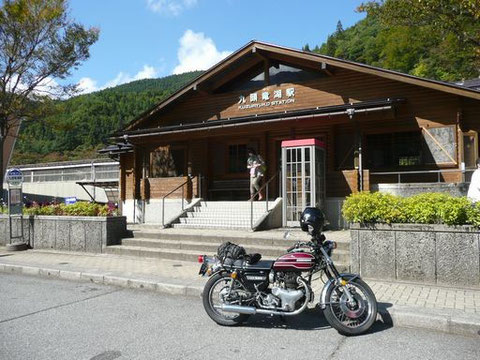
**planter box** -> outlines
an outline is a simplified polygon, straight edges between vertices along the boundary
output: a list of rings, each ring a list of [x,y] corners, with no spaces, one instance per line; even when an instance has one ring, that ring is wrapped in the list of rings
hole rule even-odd
[[[480,287],[480,230],[471,226],[455,226],[408,224],[395,224],[389,225],[383,224],[369,225],[351,224],[351,253],[352,271],[360,273],[364,277],[388,280],[398,280],[437,284],[476,287]]]
[[[24,241],[28,243],[33,249],[50,249],[68,251],[74,251],[94,253],[102,253],[105,246],[120,244],[122,239],[126,234],[126,217],[121,216],[105,217],[49,216],[24,216],[22,221],[24,234]],[[0,216],[0,245],[4,245],[10,242],[9,220],[8,216]],[[14,219],[12,222],[12,229],[13,237],[20,233],[20,219]]]

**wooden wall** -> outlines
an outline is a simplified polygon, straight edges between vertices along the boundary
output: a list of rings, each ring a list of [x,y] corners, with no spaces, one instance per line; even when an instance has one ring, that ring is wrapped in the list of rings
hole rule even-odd
[[[400,107],[395,119],[388,123],[376,122],[376,126],[383,127],[398,126],[402,127],[439,126],[455,123],[458,105],[458,100],[456,96],[441,92],[365,74],[343,69],[336,69],[333,75],[315,80],[296,84],[283,84],[279,86],[269,86],[255,91],[261,97],[261,91],[266,90],[272,94],[274,89],[281,89],[285,95],[285,88],[295,87],[295,103],[286,105],[243,110],[239,110],[238,100],[240,95],[248,95],[251,91],[240,91],[220,94],[192,93],[163,113],[154,115],[142,125],[142,128],[155,126],[206,121],[217,119],[268,113],[328,106],[334,105],[392,97],[407,98],[407,103]]]
[[[218,178],[247,178],[248,174],[228,174],[226,170],[229,144],[238,141],[248,144],[257,143],[259,151],[267,161],[267,178],[273,176],[279,167],[278,148],[282,140],[296,138],[319,138],[327,143],[327,196],[337,196],[342,197],[358,190],[358,179],[356,170],[339,171],[335,165],[335,143],[343,135],[353,134],[356,127],[365,135],[409,131],[454,125],[463,131],[473,130],[480,131],[480,101],[463,98],[443,92],[344,69],[334,68],[333,75],[300,83],[275,85],[248,91],[236,91],[220,94],[192,91],[186,96],[142,123],[140,128],[191,123],[277,112],[281,116],[284,111],[306,109],[388,98],[404,98],[406,102],[398,105],[394,111],[382,111],[366,114],[356,114],[353,121],[346,116],[315,117],[271,123],[235,127],[153,137],[144,140],[138,139],[139,145],[153,147],[182,141],[188,148],[188,160],[194,175],[201,174],[209,179]],[[295,87],[295,102],[290,104],[250,109],[239,109],[239,95],[247,96],[252,92],[256,92],[261,103],[261,91],[269,91],[272,97],[274,90],[281,89],[285,100],[285,89]],[[128,154],[122,162],[126,172],[120,176],[125,179],[125,198],[131,198],[139,186],[132,175],[134,166],[138,171],[138,159]],[[177,181],[167,178],[163,181],[150,179],[150,197],[155,198],[173,188]],[[442,178],[448,182],[461,181],[461,173],[442,173]],[[375,182],[376,178],[366,171],[364,177],[364,189],[369,189],[370,181]],[[461,143],[457,137],[457,163],[461,162]],[[368,153],[368,144],[364,144],[364,154]],[[353,143],[353,136],[343,136],[349,139]],[[447,168],[443,165],[437,168]]]
[[[120,175],[119,184],[121,191],[121,200],[132,199],[134,198],[134,181],[133,156],[132,152],[127,154],[122,154],[120,158],[120,162],[121,168]]]

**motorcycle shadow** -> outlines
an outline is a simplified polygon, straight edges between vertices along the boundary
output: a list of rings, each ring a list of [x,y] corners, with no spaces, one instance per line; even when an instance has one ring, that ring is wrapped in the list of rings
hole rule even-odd
[[[294,316],[271,316],[258,314],[249,318],[249,320],[242,326],[256,328],[276,328],[296,330],[327,330],[332,328],[325,318],[322,311],[318,305],[317,307],[307,309],[301,314]],[[378,307],[379,311],[376,322],[373,325],[366,333],[361,335],[366,335],[384,331],[392,327],[392,321],[387,309],[393,305],[389,303],[378,303]]]

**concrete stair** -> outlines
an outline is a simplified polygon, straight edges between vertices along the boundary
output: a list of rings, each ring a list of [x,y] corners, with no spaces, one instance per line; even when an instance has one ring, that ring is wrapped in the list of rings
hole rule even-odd
[[[215,229],[250,229],[252,224],[252,213],[253,215],[253,224],[256,224],[258,220],[267,213],[266,208],[266,203],[262,201],[251,202],[249,201],[201,201],[199,205],[194,207],[182,217],[178,219],[178,222],[173,224],[173,228],[192,228]],[[272,209],[274,202],[269,200],[269,210]]]
[[[286,240],[281,238],[271,238],[252,235],[246,236],[236,233],[229,237],[224,234],[215,234],[214,230],[207,234],[205,230],[197,232],[191,230],[183,232],[179,230],[171,231],[151,226],[137,226],[133,232],[133,237],[122,239],[122,245],[109,246],[104,249],[106,253],[129,256],[196,262],[200,254],[212,255],[216,253],[218,246],[224,242],[229,241],[244,246],[248,253],[261,253],[263,259],[275,259],[286,253],[286,249],[294,244],[296,240]],[[333,260],[340,271],[348,271],[350,262],[350,241],[345,239],[336,239],[338,247],[333,254]]]

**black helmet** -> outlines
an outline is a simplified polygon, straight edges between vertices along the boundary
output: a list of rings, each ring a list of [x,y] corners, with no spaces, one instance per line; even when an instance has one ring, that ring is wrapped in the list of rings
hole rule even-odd
[[[320,209],[313,207],[306,207],[301,216],[300,224],[302,231],[309,232],[312,236],[320,235],[324,225],[325,221],[325,217],[323,213]],[[309,226],[311,227],[309,230]]]

